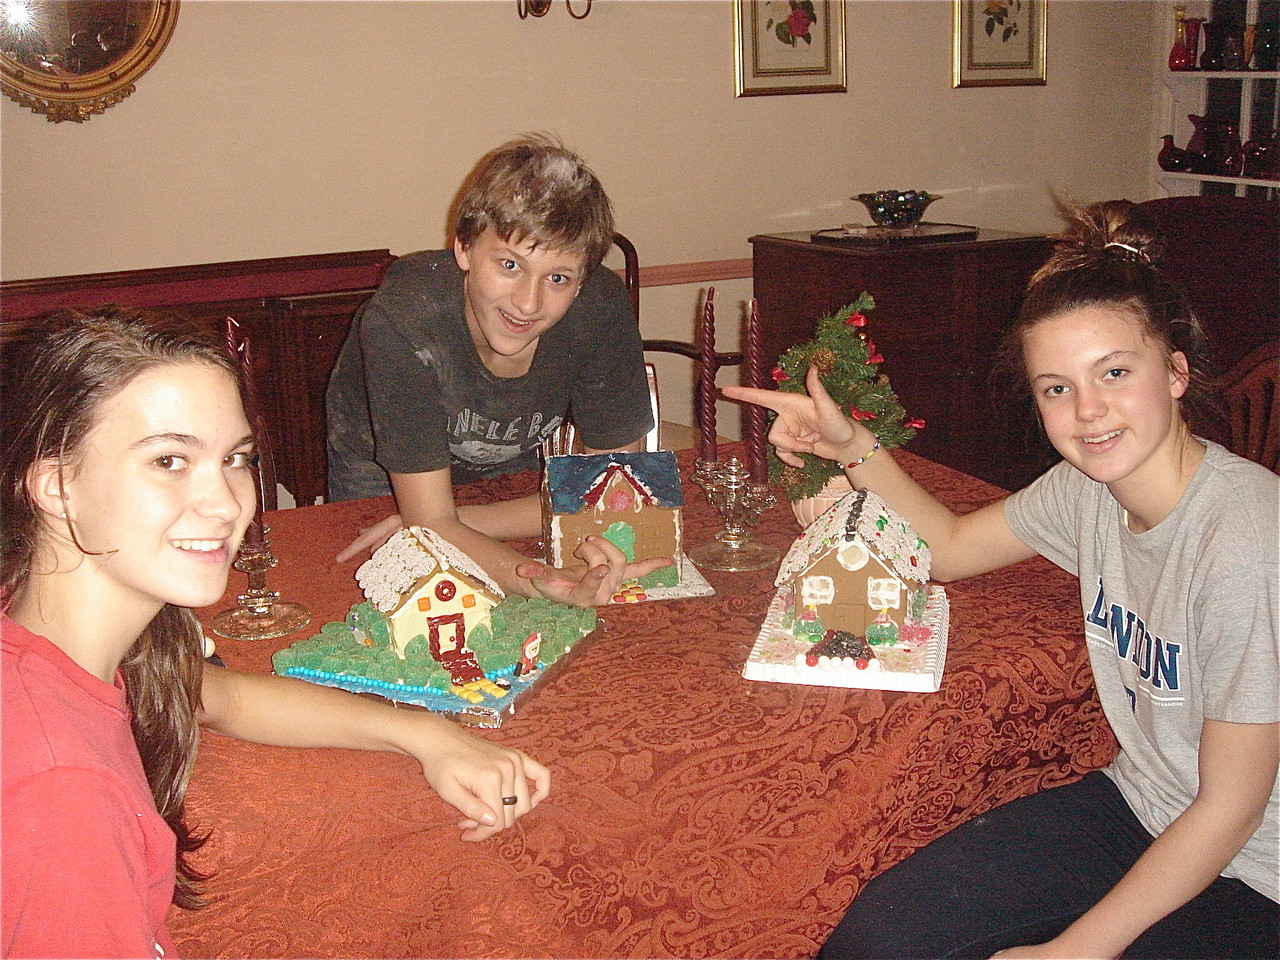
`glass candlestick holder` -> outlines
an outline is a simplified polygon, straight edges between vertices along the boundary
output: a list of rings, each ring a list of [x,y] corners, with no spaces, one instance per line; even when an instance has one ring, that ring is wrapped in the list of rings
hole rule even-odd
[[[281,600],[279,592],[267,589],[266,572],[279,564],[278,559],[271,554],[267,536],[268,528],[259,524],[259,531],[252,531],[241,545],[234,566],[248,575],[248,590],[237,597],[237,606],[219,613],[211,621],[212,630],[220,636],[233,639],[262,640],[280,637],[299,629],[309,623],[311,615],[308,609],[297,603]]]
[[[724,526],[713,541],[695,547],[687,552],[689,559],[700,568],[734,572],[764,569],[778,561],[780,554],[776,548],[753,540],[750,529],[758,520],[761,513],[777,502],[766,486],[753,484],[747,467],[735,456],[726,461],[714,462],[699,460],[693,477],[694,481],[703,487],[711,504],[721,516]]]

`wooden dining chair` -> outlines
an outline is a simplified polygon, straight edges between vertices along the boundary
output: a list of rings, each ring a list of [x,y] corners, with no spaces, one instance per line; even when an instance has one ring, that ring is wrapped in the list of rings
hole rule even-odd
[[[640,318],[640,291],[639,260],[636,248],[628,238],[619,233],[614,233],[614,243],[622,253],[624,262],[623,276],[636,318]],[[702,370],[702,355],[698,344],[693,342],[658,338],[644,338],[642,342],[645,353],[664,353],[682,356],[690,360],[694,366],[693,384],[698,384]],[[650,380],[650,389],[655,421],[652,449],[658,449],[657,432],[661,422],[658,415],[660,407],[658,398],[655,367],[650,362],[647,366]],[[744,361],[742,352],[715,352],[713,376],[721,367],[741,365]],[[693,407],[695,419],[700,417],[699,398],[695,389]]]
[[[1236,454],[1261,464],[1274,472],[1280,473],[1280,383],[1277,376],[1280,352],[1274,340],[1255,349],[1233,367],[1223,381],[1223,394],[1229,419],[1229,446]]]
[[[633,243],[621,233],[615,233],[613,239],[623,256],[622,278],[627,289],[634,315],[640,318],[640,273],[638,253]],[[698,383],[701,371],[702,357],[698,344],[679,340],[644,338],[642,344],[645,352],[676,354],[687,358],[695,365],[693,383]],[[645,363],[654,426],[646,436],[642,449],[649,452],[660,449],[661,410],[656,368],[652,362]],[[573,424],[567,419],[556,432],[542,443],[545,457],[582,451]],[[716,352],[715,357],[715,371],[725,366],[740,365],[743,361],[742,352]],[[697,405],[698,398],[695,390],[694,403],[695,416],[701,415]]]

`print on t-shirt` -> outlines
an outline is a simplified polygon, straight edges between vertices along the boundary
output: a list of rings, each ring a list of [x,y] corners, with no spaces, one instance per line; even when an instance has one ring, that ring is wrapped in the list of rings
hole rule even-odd
[[[1120,663],[1131,708],[1136,706],[1137,691],[1141,690],[1147,701],[1160,704],[1181,703],[1186,699],[1181,693],[1179,670],[1182,649],[1179,643],[1167,641],[1149,630],[1143,618],[1119,604],[1108,604],[1101,578],[1099,578],[1096,596],[1086,619],[1086,632],[1090,642],[1100,643],[1112,650]]]
[[[542,412],[536,412],[527,417],[517,416],[508,421],[491,419],[469,408],[463,408],[458,415],[448,418],[449,449],[453,459],[480,469],[512,461],[521,454],[522,448],[527,449],[551,433],[560,425],[562,418],[554,417],[544,422]],[[533,440],[534,444],[522,443],[527,440]],[[527,429],[523,424],[527,418]]]

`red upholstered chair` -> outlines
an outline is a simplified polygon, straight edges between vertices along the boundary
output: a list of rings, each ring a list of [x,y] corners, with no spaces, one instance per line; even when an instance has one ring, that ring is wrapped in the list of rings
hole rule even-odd
[[[1280,314],[1280,202],[1233,196],[1195,196],[1157,199],[1138,205],[1157,219],[1165,236],[1166,250],[1163,266],[1168,276],[1183,286],[1209,339],[1213,356],[1221,370],[1230,370],[1256,347],[1276,340]]]
[[[1251,197],[1219,196],[1195,196],[1158,199],[1138,205],[1158,220],[1166,241],[1165,273],[1184,288],[1205,331],[1216,370],[1222,375],[1223,397],[1229,418],[1220,423],[1208,420],[1192,424],[1197,433],[1223,443],[1236,452],[1276,469],[1274,394],[1277,331],[1280,327],[1280,203]],[[1272,385],[1269,399],[1267,383]]]

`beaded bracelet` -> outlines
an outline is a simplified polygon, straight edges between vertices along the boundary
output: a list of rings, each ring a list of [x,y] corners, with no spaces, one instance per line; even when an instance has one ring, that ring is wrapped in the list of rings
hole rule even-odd
[[[863,456],[845,465],[843,469],[853,469],[867,462],[881,447],[881,444],[878,440],[869,451]]]

